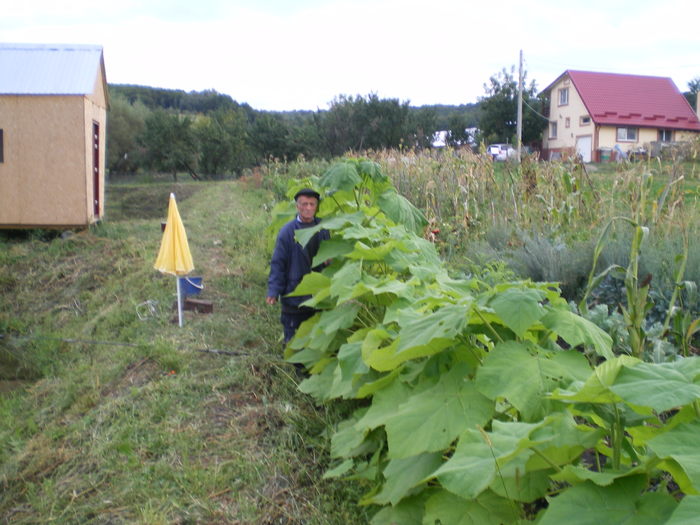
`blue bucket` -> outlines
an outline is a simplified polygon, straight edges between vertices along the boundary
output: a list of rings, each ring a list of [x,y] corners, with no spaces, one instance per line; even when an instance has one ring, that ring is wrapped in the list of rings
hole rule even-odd
[[[202,277],[179,277],[180,285],[180,291],[183,296],[192,295],[197,295],[203,290],[204,286],[202,283]]]

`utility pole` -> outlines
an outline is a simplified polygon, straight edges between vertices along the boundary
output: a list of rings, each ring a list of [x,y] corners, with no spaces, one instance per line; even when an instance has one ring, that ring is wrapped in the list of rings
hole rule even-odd
[[[517,112],[517,140],[516,159],[519,164],[521,160],[522,138],[522,110],[523,76],[523,53],[520,49],[519,60],[519,76],[518,89]]]

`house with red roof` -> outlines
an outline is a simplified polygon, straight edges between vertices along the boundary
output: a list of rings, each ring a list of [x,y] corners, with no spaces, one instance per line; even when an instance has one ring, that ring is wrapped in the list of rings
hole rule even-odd
[[[542,92],[548,100],[548,112],[549,124],[544,133],[542,159],[553,159],[578,155],[586,162],[607,160],[612,152],[625,153],[640,151],[652,151],[658,148],[659,144],[692,140],[700,136],[700,118],[670,78],[569,70],[563,73]]]

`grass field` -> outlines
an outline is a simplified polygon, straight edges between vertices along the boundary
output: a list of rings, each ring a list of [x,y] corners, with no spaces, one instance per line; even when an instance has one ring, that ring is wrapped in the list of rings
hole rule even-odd
[[[371,510],[357,507],[361,487],[322,479],[329,446],[326,431],[339,416],[295,390],[299,380],[292,366],[283,362],[277,309],[264,305],[268,256],[265,237],[271,195],[251,183],[240,182],[112,184],[108,187],[106,221],[88,230],[65,237],[48,232],[0,233],[0,377],[14,390],[0,394],[0,519],[4,523],[136,523],[343,524],[366,523]],[[152,270],[160,241],[160,221],[165,219],[169,192],[175,191],[196,268],[192,275],[203,276],[205,287],[202,298],[214,302],[212,314],[187,313],[183,329],[174,324],[175,278]]]

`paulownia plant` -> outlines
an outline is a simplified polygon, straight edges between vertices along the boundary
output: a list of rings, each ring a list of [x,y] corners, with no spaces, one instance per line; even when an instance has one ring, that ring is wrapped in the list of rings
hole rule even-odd
[[[609,336],[592,323],[573,313],[554,283],[506,282],[489,285],[477,278],[451,277],[431,243],[421,236],[425,222],[420,212],[396,192],[374,163],[353,158],[332,166],[322,177],[309,181],[323,193],[321,226],[331,232],[331,239],[322,243],[314,262],[333,261],[322,273],[309,273],[293,294],[313,296],[306,302],[319,312],[302,325],[286,350],[287,359],[304,365],[311,375],[299,387],[320,402],[355,398],[358,408],[335,428],[331,442],[332,467],[325,476],[352,479],[368,486],[360,504],[379,506],[372,524],[510,524],[536,521],[540,524],[691,524],[700,512],[700,453],[696,444],[700,429],[700,360],[693,357],[662,364],[645,363],[632,356],[614,357]],[[297,240],[304,245],[316,229],[299,230]]]

